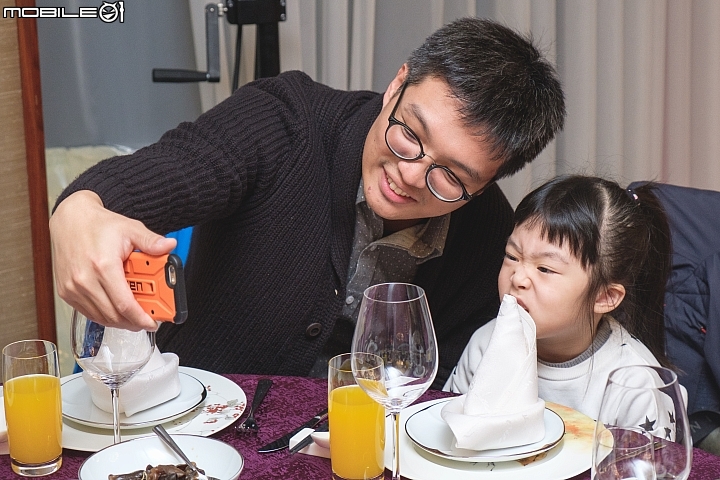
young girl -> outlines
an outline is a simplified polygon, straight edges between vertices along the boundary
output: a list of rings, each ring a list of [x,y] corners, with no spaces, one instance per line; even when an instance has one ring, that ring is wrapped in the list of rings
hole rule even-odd
[[[652,192],[652,184],[627,191],[614,182],[595,177],[565,176],[552,180],[526,196],[516,209],[514,230],[508,240],[498,282],[500,298],[509,293],[528,312],[536,324],[538,365],[538,395],[544,400],[566,405],[596,419],[609,373],[616,368],[627,365],[666,365],[663,306],[666,281],[671,269],[670,233],[664,211]],[[465,394],[494,330],[494,319],[475,332],[444,389]]]

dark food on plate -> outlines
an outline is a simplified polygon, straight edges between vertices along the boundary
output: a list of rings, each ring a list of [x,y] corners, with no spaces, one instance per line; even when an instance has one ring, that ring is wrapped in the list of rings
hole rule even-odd
[[[194,480],[198,477],[189,466],[184,463],[179,465],[159,465],[155,467],[148,465],[145,469],[125,474],[109,475],[107,480]],[[201,473],[205,473],[202,469],[198,469]]]

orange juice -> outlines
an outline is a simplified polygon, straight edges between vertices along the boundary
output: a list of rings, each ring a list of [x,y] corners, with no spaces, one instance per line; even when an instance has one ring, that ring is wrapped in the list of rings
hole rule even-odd
[[[25,464],[40,464],[57,459],[61,455],[62,427],[62,408],[59,378],[50,375],[34,374],[16,377],[6,381],[4,385],[4,402],[7,425],[10,456],[16,461]]]
[[[372,399],[357,385],[350,385],[332,389],[329,394],[329,406],[328,410],[330,430],[331,456],[332,469],[334,474],[344,479],[371,479],[382,475],[384,471],[385,417],[384,408]]]

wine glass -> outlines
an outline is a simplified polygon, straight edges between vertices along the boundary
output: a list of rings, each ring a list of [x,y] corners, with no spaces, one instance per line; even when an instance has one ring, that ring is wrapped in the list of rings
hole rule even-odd
[[[389,410],[393,417],[393,463],[392,480],[400,480],[400,459],[399,444],[400,412],[424,393],[434,380],[438,367],[438,352],[433,324],[424,290],[416,285],[401,283],[386,283],[369,287],[365,290],[361,304],[352,344],[352,353],[370,353],[382,358],[382,374],[373,379],[363,378],[364,372],[373,371],[366,365],[360,365],[353,356],[352,369],[358,383],[369,396]]]
[[[110,390],[113,414],[113,432],[115,445],[121,441],[119,418],[119,389],[123,385],[149,361],[155,347],[155,333],[142,330],[137,332],[116,328],[106,327],[91,320],[73,308],[71,326],[71,341],[73,354],[79,366],[91,376],[105,384]]]
[[[605,389],[596,426],[592,456],[592,479],[636,478],[685,480],[689,476],[692,459],[692,439],[684,400],[676,374],[667,368],[655,366],[636,365],[618,368],[610,373]],[[646,445],[652,445],[652,473],[639,465],[648,461]],[[647,435],[647,443],[639,434]]]
[[[656,480],[654,462],[653,436],[641,428],[629,426],[604,426],[598,422],[593,443],[593,480],[617,480],[622,479],[645,480]]]

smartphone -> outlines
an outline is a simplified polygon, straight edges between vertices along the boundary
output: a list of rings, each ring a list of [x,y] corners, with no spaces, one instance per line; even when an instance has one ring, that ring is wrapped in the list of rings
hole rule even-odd
[[[182,261],[176,254],[169,254],[154,256],[138,251],[133,251],[124,263],[124,269],[127,282],[136,299],[146,313],[156,321],[169,322],[180,324],[186,320],[188,314]]]

